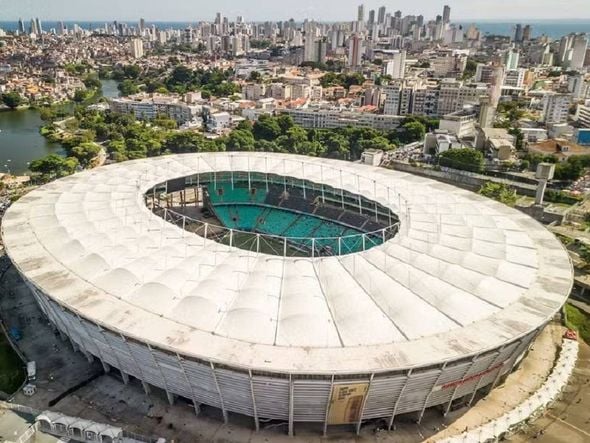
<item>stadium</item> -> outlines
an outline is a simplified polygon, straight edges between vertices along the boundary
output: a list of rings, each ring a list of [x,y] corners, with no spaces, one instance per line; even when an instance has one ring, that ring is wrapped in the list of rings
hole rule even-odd
[[[131,377],[141,381],[146,390],[163,389],[171,402],[180,397],[193,404],[196,411],[214,408],[226,421],[235,416],[249,416],[256,430],[270,423],[284,424],[291,436],[303,424],[328,431],[330,426],[345,425],[357,433],[364,424],[379,422],[390,428],[402,417],[420,421],[428,407],[445,414],[458,405],[469,405],[499,384],[521,362],[534,339],[565,303],[573,282],[572,265],[561,243],[539,223],[512,208],[461,189],[407,173],[334,160],[270,153],[201,153],[134,160],[79,173],[42,186],[14,203],[3,218],[2,233],[7,253],[49,320],[86,356],[100,360],[106,368],[120,371],[125,382]]]

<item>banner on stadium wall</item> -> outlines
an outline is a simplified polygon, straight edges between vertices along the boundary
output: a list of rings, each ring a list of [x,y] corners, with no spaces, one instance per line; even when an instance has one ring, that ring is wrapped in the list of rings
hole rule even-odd
[[[333,425],[354,423],[359,420],[362,409],[368,390],[368,382],[364,383],[340,384],[333,385],[331,394],[329,411],[328,416],[328,424]]]

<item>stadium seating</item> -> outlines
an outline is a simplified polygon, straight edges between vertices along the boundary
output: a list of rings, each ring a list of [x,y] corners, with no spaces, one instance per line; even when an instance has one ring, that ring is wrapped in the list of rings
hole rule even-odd
[[[383,228],[384,224],[374,220],[374,216],[358,213],[358,201],[351,194],[345,198],[345,209],[338,207],[338,195],[331,193],[328,201],[323,201],[321,190],[308,188],[304,189],[291,184],[271,183],[253,181],[249,183],[241,178],[232,185],[231,180],[223,179],[207,185],[210,203],[216,216],[225,227],[234,229],[286,237],[294,249],[310,250],[313,246],[319,255],[329,255],[337,252],[340,246],[343,252],[353,252],[363,249],[363,238],[359,234],[365,232],[373,232]],[[379,244],[383,241],[381,235],[365,236],[364,246]]]

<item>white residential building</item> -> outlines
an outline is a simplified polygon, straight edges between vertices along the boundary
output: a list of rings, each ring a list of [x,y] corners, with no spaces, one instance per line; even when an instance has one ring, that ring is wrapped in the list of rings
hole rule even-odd
[[[286,109],[283,112],[291,116],[296,124],[309,129],[313,128],[328,129],[345,128],[349,126],[371,128],[384,131],[394,130],[399,127],[404,117],[363,112],[359,112],[332,110],[308,109]]]
[[[474,137],[476,133],[475,125],[477,118],[476,112],[472,109],[468,110],[460,111],[454,113],[448,114],[442,117],[439,122],[439,129],[447,131],[451,134],[459,138],[470,137]]]
[[[576,119],[582,128],[590,128],[590,106],[582,105],[584,104],[580,104],[577,106]]]
[[[397,52],[393,54],[393,59],[384,61],[383,70],[383,74],[391,76],[394,79],[403,79],[405,75],[405,71],[406,51],[402,50]]]
[[[227,112],[217,112],[219,113],[210,114],[207,123],[207,127],[209,131],[217,133],[222,132],[223,130],[231,127],[232,121],[231,115]]]
[[[543,120],[545,124],[565,123],[568,119],[569,109],[572,102],[572,94],[549,93],[543,99]]]
[[[142,120],[150,120],[162,115],[172,119],[181,124],[194,120],[201,112],[200,106],[193,106],[189,105],[176,96],[172,96],[156,94],[139,94],[134,96],[115,98],[110,101],[110,107],[113,112],[130,114],[134,114],[137,119]]]
[[[142,39],[138,38],[134,38],[131,43],[132,55],[135,58],[142,58],[144,54],[143,47],[143,43]]]
[[[588,47],[588,37],[584,34],[580,34],[575,37],[571,51],[571,60],[569,64],[569,68],[575,70],[581,70],[584,68],[584,64],[586,56],[586,52]]]
[[[504,86],[508,86],[512,87],[521,88],[523,87],[524,83],[525,76],[527,71],[521,68],[522,69],[513,69],[505,71],[504,82]]]

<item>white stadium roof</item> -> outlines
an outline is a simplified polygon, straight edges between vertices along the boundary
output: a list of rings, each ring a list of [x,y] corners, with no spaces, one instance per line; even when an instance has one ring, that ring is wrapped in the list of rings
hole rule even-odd
[[[406,173],[333,160],[268,153],[211,153],[168,156],[120,163],[76,174],[40,187],[13,204],[4,217],[2,228],[5,245],[14,264],[33,284],[63,306],[108,329],[170,351],[239,368],[292,373],[347,373],[388,371],[452,360],[501,346],[537,328],[552,317],[567,299],[574,278],[567,252],[552,234],[527,215],[471,192]],[[145,205],[143,194],[160,182],[197,173],[232,170],[266,172],[311,180],[365,195],[392,209],[401,219],[401,230],[393,239],[365,251],[342,256],[307,258],[274,256],[233,248],[185,231],[153,214]]]

